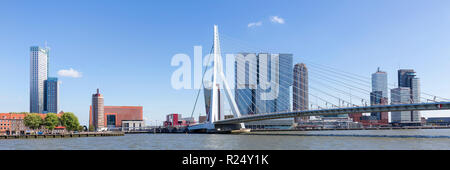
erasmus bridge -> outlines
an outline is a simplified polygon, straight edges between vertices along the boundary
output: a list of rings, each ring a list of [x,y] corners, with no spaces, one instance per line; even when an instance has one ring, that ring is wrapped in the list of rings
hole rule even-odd
[[[370,104],[371,92],[370,88],[371,82],[367,78],[351,73],[336,70],[320,64],[308,63],[311,67],[306,81],[297,81],[297,85],[293,87],[292,60],[286,63],[282,61],[281,55],[270,58],[266,64],[262,58],[255,60],[255,56],[236,58],[236,62],[243,58],[244,67],[235,66],[235,75],[245,75],[243,76],[235,76],[237,89],[234,95],[224,73],[219,37],[218,26],[214,24],[214,39],[210,57],[213,63],[210,83],[202,82],[202,89],[204,94],[207,122],[188,126],[188,130],[192,132],[200,131],[213,132],[229,130],[237,130],[246,131],[244,122],[248,122],[273,119],[301,117],[380,112],[401,112],[410,111],[411,117],[419,111],[436,110],[450,110],[450,99],[445,98],[411,89],[406,89],[406,93],[391,93],[390,101],[385,94],[375,93],[375,98],[382,98],[386,100],[383,104]],[[224,97],[234,117],[225,119],[223,115]],[[270,75],[270,81],[262,77],[253,79],[249,75],[258,75],[265,74]],[[240,86],[247,90],[248,95],[237,95]],[[290,90],[296,91],[299,95],[293,94],[298,99],[291,101]],[[270,93],[254,93],[261,89],[269,89]],[[290,69],[291,71],[282,72],[281,69]],[[260,103],[266,99],[271,102]],[[237,50],[248,50],[245,47]],[[298,106],[291,108],[291,104]],[[392,83],[390,87],[396,87]],[[199,95],[197,95],[196,106]]]

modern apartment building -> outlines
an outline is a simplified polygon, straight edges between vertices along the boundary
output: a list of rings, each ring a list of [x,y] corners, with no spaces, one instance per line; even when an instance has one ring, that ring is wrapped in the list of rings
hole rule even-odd
[[[308,70],[305,64],[303,63],[299,63],[294,66],[293,75],[293,85],[292,89],[293,93],[293,110],[308,110],[309,101],[308,84]],[[296,117],[293,121],[298,122],[302,120],[309,120],[309,119],[308,115],[304,117]]]

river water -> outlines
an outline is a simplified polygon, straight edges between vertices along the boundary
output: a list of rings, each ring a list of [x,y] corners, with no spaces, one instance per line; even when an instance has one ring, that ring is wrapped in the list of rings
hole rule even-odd
[[[450,129],[415,129],[413,130],[356,130],[334,131],[314,131],[292,132],[253,132],[249,135],[215,134],[126,134],[125,136],[103,137],[59,138],[53,139],[0,139],[0,150],[111,150],[189,150],[228,150],[230,149],[239,150],[345,150],[366,149],[389,150],[393,149],[408,150],[421,150],[425,149],[438,150],[450,150]]]

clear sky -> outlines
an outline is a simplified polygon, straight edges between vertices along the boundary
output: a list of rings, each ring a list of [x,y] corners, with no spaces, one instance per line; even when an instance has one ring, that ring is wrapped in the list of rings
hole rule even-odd
[[[151,120],[164,120],[167,113],[180,113],[186,116],[190,114],[195,97],[196,90],[174,90],[171,85],[171,75],[177,68],[170,65],[172,56],[178,53],[185,53],[193,56],[193,45],[203,45],[205,54],[211,45],[213,24],[218,24],[222,33],[241,40],[261,49],[275,49],[280,52],[294,54],[295,62],[302,62],[302,57],[312,61],[369,77],[379,67],[388,72],[390,83],[396,83],[396,69],[401,68],[413,68],[421,79],[422,88],[424,92],[450,98],[450,1],[446,0],[306,0],[286,1],[244,0],[240,1],[234,0],[150,1],[146,0],[138,1],[109,0],[27,1],[0,1],[0,112],[16,112],[29,111],[29,47],[35,45],[44,46],[45,40],[51,49],[50,64],[50,76],[57,76],[62,83],[60,87],[60,109],[73,112],[79,117],[81,124],[87,125],[92,93],[99,87],[105,98],[105,105],[144,105],[144,116]],[[81,74],[77,77],[59,76],[58,71],[72,69]],[[427,112],[423,116],[450,116],[450,114]]]

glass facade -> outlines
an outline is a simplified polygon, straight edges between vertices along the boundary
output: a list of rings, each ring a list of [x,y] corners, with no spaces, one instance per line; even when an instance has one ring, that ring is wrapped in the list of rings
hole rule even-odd
[[[396,88],[391,90],[391,104],[403,104],[410,103],[410,88],[406,87],[399,87],[401,88]],[[411,111],[397,111],[395,112],[391,112],[391,118],[393,123],[397,123],[410,122],[413,120],[411,113]]]
[[[47,68],[48,64],[48,55],[49,49],[44,49],[37,46],[31,46],[30,49],[30,106],[30,113],[44,113],[45,109],[44,110],[45,104],[44,100],[46,96],[44,89],[45,87],[44,82],[48,77],[48,72]]]
[[[59,96],[58,92],[59,92],[58,78],[53,77],[49,77],[45,82],[46,92],[46,99],[45,101],[46,105],[45,110],[49,113],[57,113],[58,111],[58,104]]]
[[[420,103],[420,83],[419,78],[417,78],[415,73],[417,73],[412,69],[401,69],[399,70],[398,71],[398,82],[399,88],[408,88],[410,89],[409,96],[409,103]],[[420,111],[407,111],[409,115],[407,121],[405,116],[404,120],[402,117],[402,121],[420,122],[421,120],[421,115]],[[396,96],[391,96],[392,99]],[[406,115],[406,113],[407,112],[403,113]]]
[[[398,71],[398,86],[401,87],[411,87],[411,81],[415,76],[415,71],[411,69],[401,69],[399,70]]]
[[[236,56],[235,69],[235,99],[238,105],[238,107],[242,115],[286,111],[290,110],[290,89],[292,85],[292,54],[275,54],[261,53],[257,55],[248,53],[242,53]]]
[[[382,93],[382,97],[383,97],[387,98],[388,96],[387,76],[387,73],[378,69],[377,72],[372,74],[372,92],[381,91]]]

